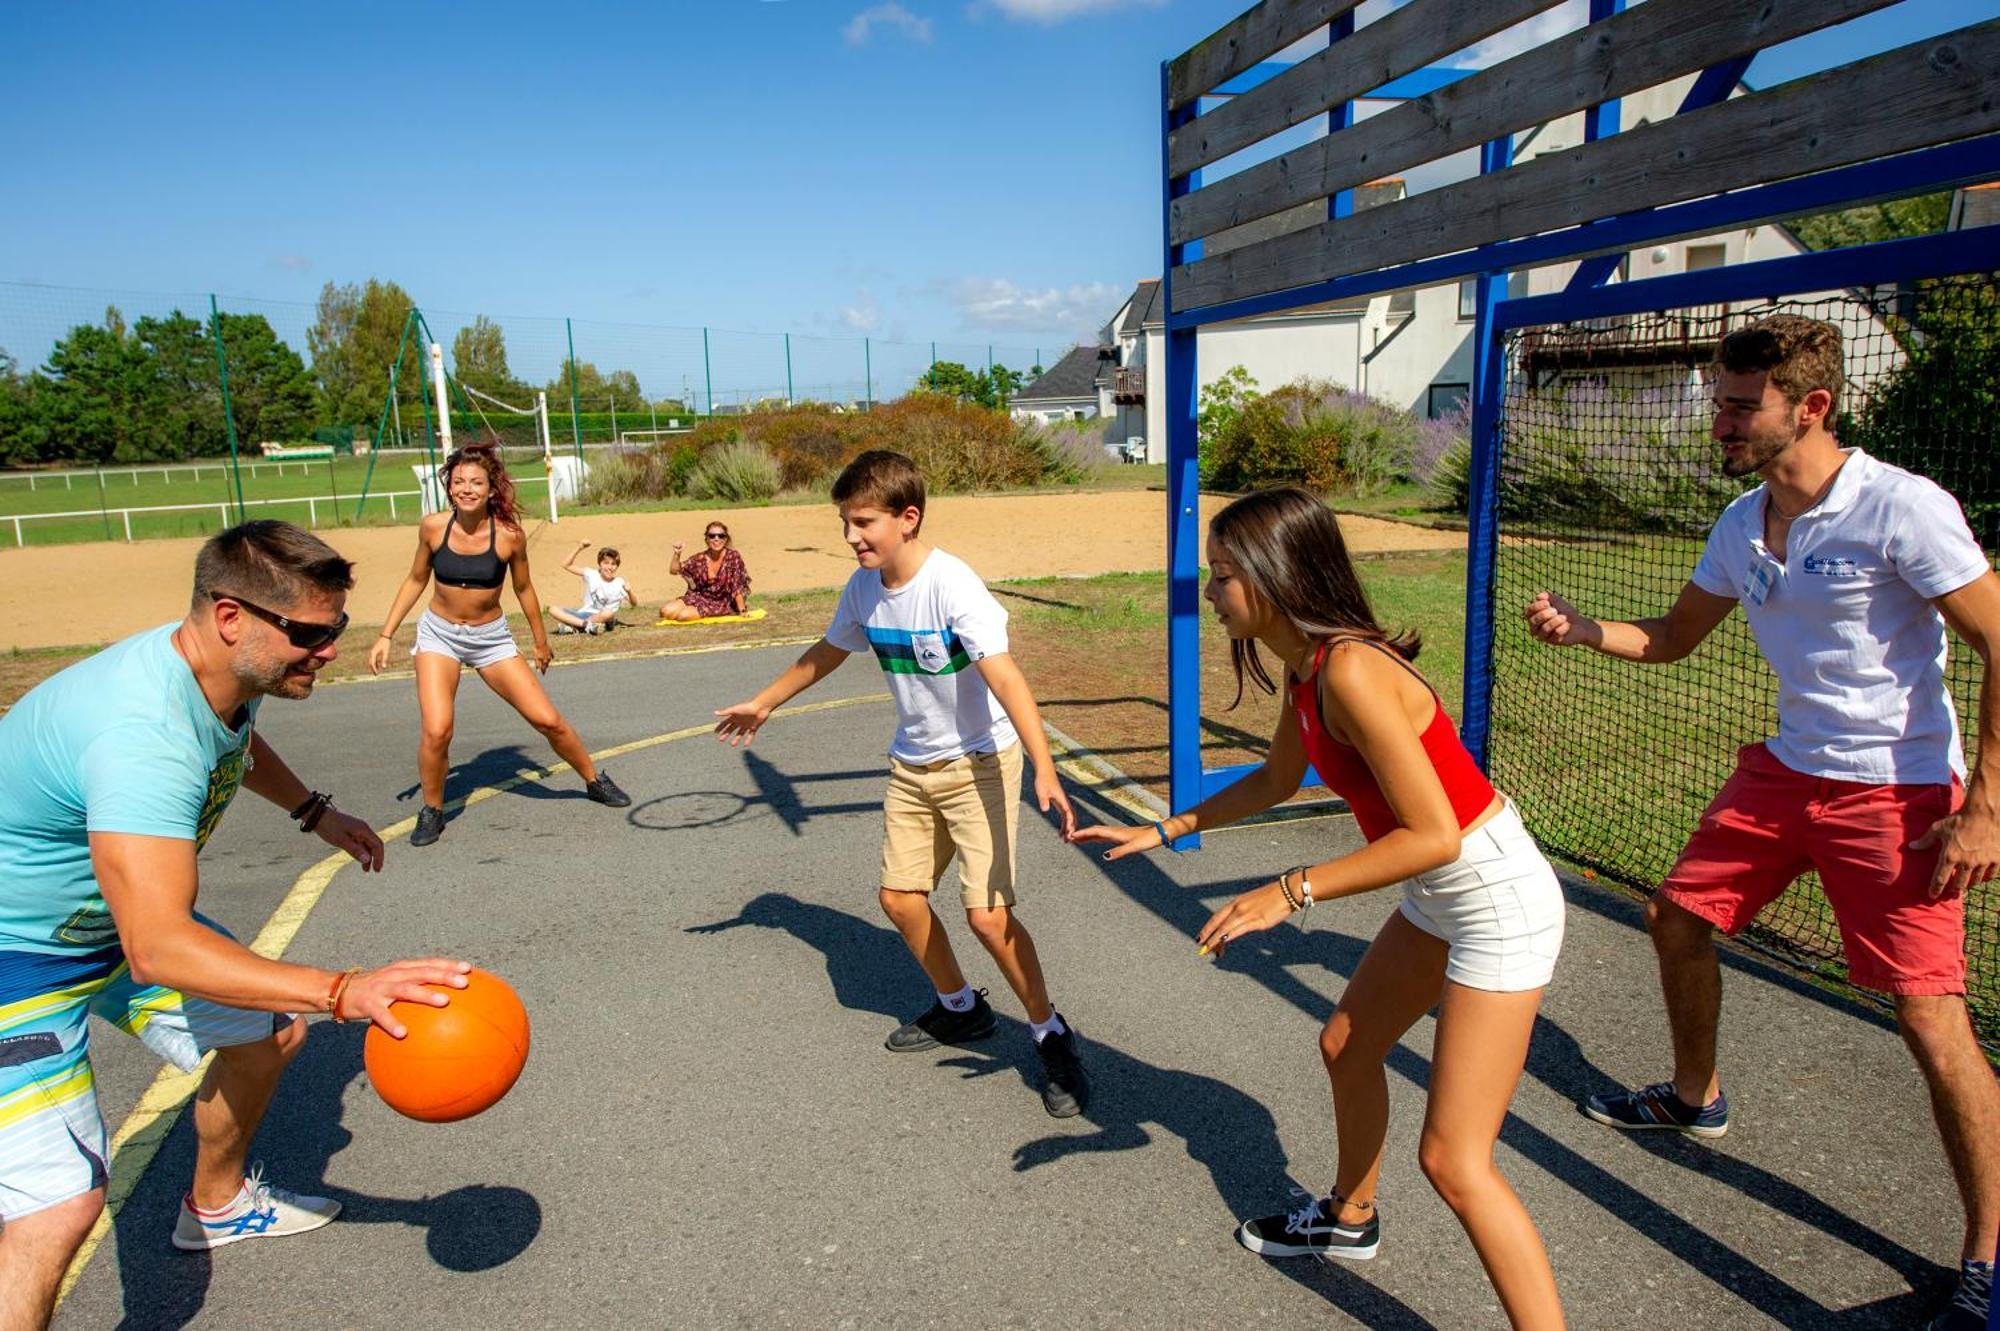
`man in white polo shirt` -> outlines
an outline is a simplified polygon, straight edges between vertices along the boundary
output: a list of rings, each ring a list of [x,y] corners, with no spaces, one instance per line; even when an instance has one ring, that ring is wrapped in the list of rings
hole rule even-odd
[[[1712,930],[1736,934],[1801,874],[1816,869],[1839,926],[1853,983],[1890,995],[1902,1033],[1923,1074],[1967,1217],[1959,1288],[1931,1326],[1939,1331],[1985,1328],[2000,1211],[2000,1087],[1979,1048],[1965,1009],[1964,890],[2000,872],[2000,677],[1992,663],[2000,635],[2000,584],[1954,499],[1933,482],[1839,445],[1827,429],[1844,376],[1840,333],[1832,324],[1781,314],[1732,332],[1717,350],[1714,430],[1728,475],[1761,474],[1764,483],[1732,502],[1715,525],[1690,580],[1666,616],[1630,622],[1592,620],[1555,594],[1539,593],[1524,611],[1534,637],[1641,663],[1667,663],[1686,657],[1739,603],[1779,683],[1779,734],[1741,749],[1735,768],[1645,912],[1657,952],[1675,1053],[1672,1080],[1588,1100],[1585,1113],[1610,1126],[1722,1137],[1729,1122],[1715,1067],[1721,983]],[[1947,622],[1986,664],[1981,694],[1979,767],[1968,783],[1957,718],[1945,683]]]

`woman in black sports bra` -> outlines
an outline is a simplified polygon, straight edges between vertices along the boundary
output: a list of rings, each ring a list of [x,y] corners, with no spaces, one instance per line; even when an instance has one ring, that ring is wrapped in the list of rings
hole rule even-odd
[[[631,799],[595,766],[576,732],[553,704],[535,672],[546,673],[552,657],[529,569],[526,538],[519,524],[513,486],[495,446],[477,443],[453,452],[438,473],[451,507],[422,519],[414,562],[367,657],[371,671],[378,674],[388,665],[392,636],[430,582],[437,583],[433,600],[419,620],[414,656],[421,715],[419,769],[423,801],[409,844],[421,847],[437,840],[444,826],[444,793],[457,687],[463,667],[475,668],[487,685],[548,739],[557,754],[585,780],[588,798],[612,807],[628,807]],[[528,669],[507,627],[500,593],[509,576],[535,641],[535,670]]]

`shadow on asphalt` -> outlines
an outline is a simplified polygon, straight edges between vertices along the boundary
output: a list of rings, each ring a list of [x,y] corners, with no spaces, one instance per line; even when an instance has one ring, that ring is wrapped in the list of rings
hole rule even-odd
[[[1638,1133],[1626,1139],[1632,1147],[1711,1177],[1898,1270],[1913,1285],[1911,1292],[1852,1309],[1830,1310],[1784,1279],[1543,1131],[1510,1112],[1500,1139],[1604,1212],[1607,1222],[1630,1228],[1779,1324],[1795,1328],[1884,1328],[1910,1325],[1912,1317],[1948,1292],[1956,1273],[1926,1259],[1781,1176],[1677,1136]],[[1220,967],[1235,970],[1322,1025],[1332,1014],[1334,1004],[1293,977],[1289,968],[1312,964],[1350,979],[1369,941],[1324,930],[1271,930],[1233,943]],[[1212,902],[1173,883],[1159,867],[1136,855],[1115,865],[1093,860],[1108,881],[1171,928],[1192,939],[1219,902],[1268,880],[1265,874],[1212,887]],[[1618,1084],[1586,1055],[1568,1032],[1546,1017],[1538,1017],[1525,1070],[1572,1104]],[[1630,920],[1637,909],[1594,888],[1567,884],[1571,905]],[[1387,1069],[1418,1087],[1428,1088],[1430,1062],[1399,1043],[1388,1056]],[[1106,824],[1128,823],[1129,815],[1086,792],[1072,792],[1081,818],[1086,807]],[[1725,950],[1725,963],[1785,983],[1775,970]],[[1356,1313],[1371,1328],[1422,1327],[1423,1320],[1382,1320]],[[1817,993],[1793,979],[1788,986]]]
[[[1082,1118],[1091,1132],[1055,1133],[1017,1148],[1015,1166],[1019,1173],[1051,1164],[1071,1154],[1137,1149],[1152,1143],[1149,1124],[1183,1140],[1189,1156],[1207,1170],[1229,1216],[1261,1215],[1287,1203],[1272,1191],[1287,1178],[1273,1117],[1258,1101],[1215,1078],[1154,1065],[1092,1038],[1078,1027],[1094,1093]],[[706,935],[743,927],[767,928],[787,934],[821,953],[835,999],[846,1009],[878,1013],[886,1019],[885,1031],[904,1020],[904,1010],[923,1005],[929,990],[898,933],[839,910],[775,892],[754,897],[731,919],[690,927],[688,933]],[[1366,1327],[1429,1328],[1433,1325],[1395,1297],[1332,1263],[1293,1260],[1268,1263]],[[957,1068],[967,1079],[1012,1073],[1031,1091],[1039,1089],[1038,1066],[1024,1022],[1002,1016],[997,1039],[989,1046],[955,1048],[935,1066]]]
[[[473,1184],[430,1198],[396,1200],[326,1185],[327,1166],[354,1138],[333,1109],[342,1105],[347,1082],[361,1075],[364,1026],[317,1023],[282,1081],[252,1152],[252,1162],[263,1161],[270,1180],[289,1191],[338,1199],[344,1209],[334,1225],[397,1224],[423,1229],[428,1256],[439,1266],[463,1274],[488,1270],[511,1262],[533,1243],[543,1223],[540,1204],[532,1194],[515,1187]],[[183,1326],[202,1313],[215,1262],[254,1257],[247,1252],[187,1253],[173,1248],[168,1239],[193,1167],[194,1145],[191,1109],[179,1122],[115,1222],[124,1312],[119,1331],[162,1331]],[[314,1242],[308,1234],[287,1241]]]
[[[463,798],[476,790],[520,777],[524,773],[536,772],[560,759],[545,746],[537,746],[531,751],[522,745],[507,745],[490,748],[466,761],[452,764],[447,774],[444,792],[446,803]],[[581,780],[572,773],[564,772],[551,779],[561,784],[545,784],[541,781],[526,781],[511,789],[507,794],[541,800],[587,800]],[[415,800],[422,791],[418,783],[396,791],[396,799],[400,802]],[[412,744],[411,761],[415,765],[415,752]]]

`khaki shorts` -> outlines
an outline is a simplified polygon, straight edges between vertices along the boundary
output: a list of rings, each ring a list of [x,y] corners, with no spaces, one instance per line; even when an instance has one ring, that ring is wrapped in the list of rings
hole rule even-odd
[[[999,753],[976,753],[921,767],[891,757],[891,773],[884,804],[885,829],[881,885],[885,890],[931,893],[955,854],[959,860],[963,903],[968,911],[1014,904],[1016,841],[1023,758],[1018,742]]]

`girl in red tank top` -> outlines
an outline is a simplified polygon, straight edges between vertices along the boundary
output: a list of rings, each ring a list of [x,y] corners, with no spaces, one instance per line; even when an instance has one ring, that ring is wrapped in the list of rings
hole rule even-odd
[[[1113,860],[1260,812],[1294,794],[1311,766],[1351,807],[1366,844],[1322,862],[1289,869],[1217,910],[1197,936],[1202,952],[1221,955],[1230,943],[1319,903],[1402,883],[1405,895],[1358,965],[1319,1042],[1333,1094],[1339,1156],[1332,1191],[1289,1211],[1244,1221],[1236,1233],[1241,1244],[1265,1256],[1373,1257],[1382,1241],[1374,1198],[1387,1130],[1386,1054],[1435,1005],[1438,1013],[1422,1154],[1425,1171],[1466,1229],[1514,1327],[1559,1328],[1564,1321],[1552,1271],[1535,1226],[1496,1166],[1495,1148],[1562,935],[1561,889],[1513,810],[1475,765],[1435,693],[1411,663],[1420,646],[1415,634],[1390,635],[1376,621],[1331,511],[1303,489],[1278,489],[1245,495],[1218,513],[1210,527],[1206,597],[1230,637],[1240,703],[1245,678],[1266,694],[1278,691],[1260,656],[1260,645],[1283,661],[1288,686],[1267,759],[1252,773],[1196,806],[1151,826],[1080,828],[1074,839],[1108,842]]]

